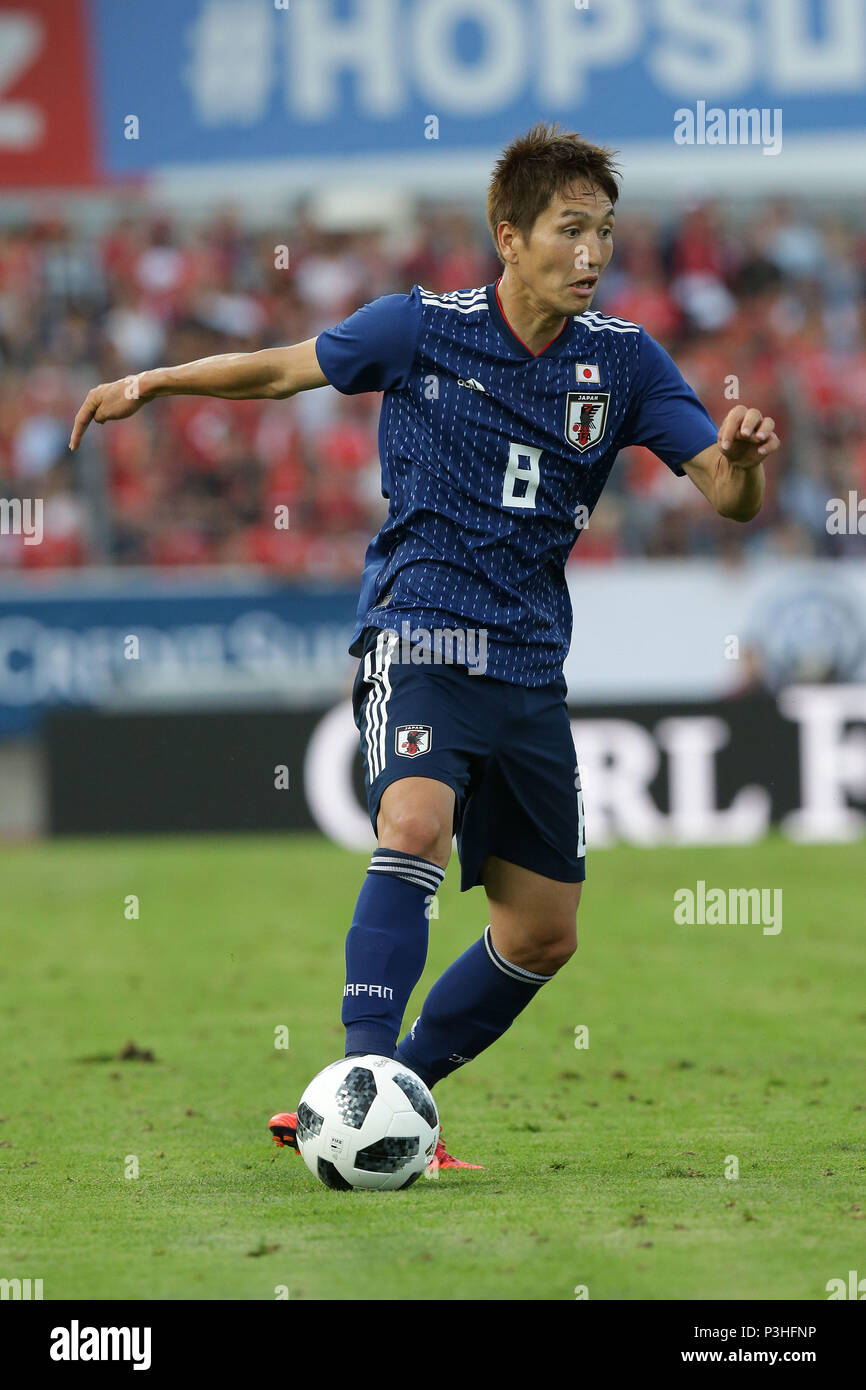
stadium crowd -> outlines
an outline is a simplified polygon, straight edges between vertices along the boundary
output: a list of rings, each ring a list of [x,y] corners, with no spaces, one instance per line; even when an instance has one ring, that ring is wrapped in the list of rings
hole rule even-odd
[[[26,546],[21,536],[0,534],[0,568],[100,565],[257,564],[280,574],[355,578],[360,572],[365,546],[384,516],[377,453],[378,395],[346,397],[331,389],[302,394],[288,402],[232,402],[200,397],[165,397],[120,425],[92,426],[75,456],[66,450],[73,416],[90,386],[154,366],[305,340],[380,294],[407,290],[416,282],[441,292],[495,280],[499,270],[486,229],[464,207],[418,206],[414,237],[397,252],[380,232],[321,231],[300,208],[289,225],[263,232],[250,230],[230,207],[190,227],[143,204],[94,237],[55,217],[0,228],[0,498],[43,498],[43,543]],[[823,555],[853,553],[863,538],[827,533],[827,499],[866,491],[866,223],[839,212],[820,216],[786,200],[771,200],[733,214],[712,200],[667,213],[623,211],[618,219],[616,250],[592,308],[641,323],[667,348],[718,422],[739,399],[773,416],[784,447],[768,466],[768,496],[761,514],[745,528],[720,521],[694,489],[641,447],[622,451],[600,502],[572,555],[573,563],[643,556],[717,555],[732,562],[752,553]],[[281,503],[290,509],[288,530],[274,528],[274,509]],[[279,247],[288,247],[288,268],[278,268]]]

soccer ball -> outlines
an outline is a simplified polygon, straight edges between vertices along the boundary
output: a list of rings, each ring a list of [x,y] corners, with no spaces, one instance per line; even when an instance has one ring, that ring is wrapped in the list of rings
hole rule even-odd
[[[297,1146],[310,1172],[331,1188],[393,1190],[408,1187],[420,1177],[434,1156],[439,1134],[438,1113],[430,1091],[417,1075],[401,1063],[377,1054],[340,1059],[321,1071],[308,1085],[297,1108]]]

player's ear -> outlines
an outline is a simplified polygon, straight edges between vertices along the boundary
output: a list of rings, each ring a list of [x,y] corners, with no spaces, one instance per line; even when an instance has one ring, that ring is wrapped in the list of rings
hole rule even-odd
[[[513,264],[517,259],[517,248],[514,243],[520,241],[520,233],[510,222],[504,221],[497,225],[497,239],[501,257],[506,263]]]

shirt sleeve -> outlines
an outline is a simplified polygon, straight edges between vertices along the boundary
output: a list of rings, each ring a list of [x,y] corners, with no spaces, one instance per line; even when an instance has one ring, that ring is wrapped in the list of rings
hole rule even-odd
[[[717,441],[718,429],[712,418],[665,349],[641,328],[639,368],[633,402],[624,424],[624,436],[619,446],[644,445],[654,453],[678,476],[684,476],[683,463]]]
[[[390,294],[369,302],[336,325],[318,335],[315,346],[318,362],[329,382],[342,393],[351,395],[366,392],[388,390],[405,386],[411,370],[421,326],[421,304],[417,289],[410,294]]]

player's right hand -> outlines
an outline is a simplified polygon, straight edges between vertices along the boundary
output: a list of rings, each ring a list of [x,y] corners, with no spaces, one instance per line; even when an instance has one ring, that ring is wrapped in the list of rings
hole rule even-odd
[[[113,382],[98,385],[89,391],[75,418],[69,444],[70,450],[75,451],[91,419],[100,424],[112,420],[123,419],[135,413],[148,397],[140,395],[140,378],[136,375],[131,375]]]

